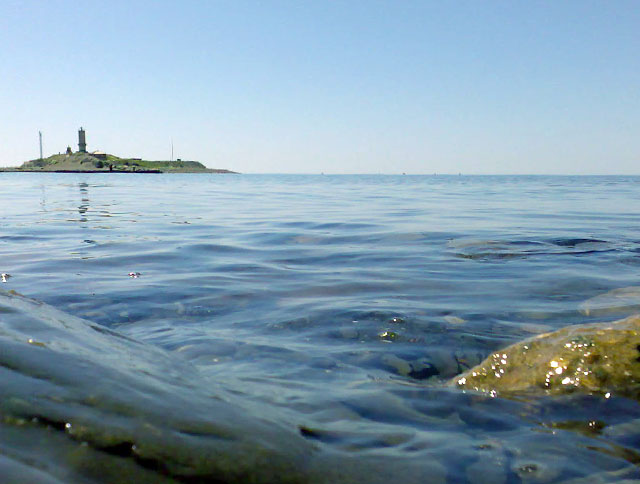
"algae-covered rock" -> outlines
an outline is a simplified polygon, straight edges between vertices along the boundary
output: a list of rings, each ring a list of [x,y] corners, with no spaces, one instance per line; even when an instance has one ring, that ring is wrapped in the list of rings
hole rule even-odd
[[[602,395],[607,398],[614,395],[640,399],[640,316],[633,316],[619,321],[570,326],[554,332],[542,334],[510,346],[492,354],[480,364],[453,379],[452,384],[460,388],[489,393],[494,396],[500,393],[518,393],[559,395],[578,391]]]

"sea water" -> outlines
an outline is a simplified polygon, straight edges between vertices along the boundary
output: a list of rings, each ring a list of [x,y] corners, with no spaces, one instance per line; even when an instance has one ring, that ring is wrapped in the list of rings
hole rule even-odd
[[[572,324],[617,320],[640,310],[640,177],[467,176],[134,174],[63,174],[1,173],[0,178],[0,272],[6,274],[0,286],[40,301],[66,313],[41,313],[36,303],[8,302],[0,323],[14,313],[56,322],[55,337],[70,343],[56,354],[48,348],[44,330],[34,354],[0,344],[4,377],[0,454],[13,476],[34,471],[45,482],[143,482],[258,482],[372,482],[387,471],[396,482],[567,482],[587,478],[597,483],[640,478],[640,409],[636,401],[579,394],[560,398],[494,398],[450,388],[447,381],[508,344]],[[225,455],[252,463],[252,427],[256,440],[269,441],[275,455],[295,464],[293,471],[255,461],[256,477],[244,466],[207,467],[222,451],[203,429],[208,425],[228,424],[226,431],[250,442],[240,450],[230,447]],[[146,367],[131,380],[106,377],[101,399],[127,407],[91,402],[94,381],[114,370],[127,375],[131,366]],[[48,367],[54,373],[39,380],[55,381],[61,396],[49,398],[32,383]],[[111,438],[110,427],[127,436],[117,445],[98,444]],[[140,389],[162,380],[155,400]],[[242,411],[240,418],[230,410],[208,407],[217,400]],[[179,465],[162,465],[164,454],[182,456]],[[87,438],[69,431],[77,420],[83,422]],[[83,324],[104,328],[104,334],[83,334]],[[142,456],[137,440],[143,433],[148,451]],[[180,440],[183,435],[200,435],[196,442]],[[24,326],[16,340],[31,338]],[[132,342],[116,348],[118,337]],[[87,453],[78,465],[78,448]]]

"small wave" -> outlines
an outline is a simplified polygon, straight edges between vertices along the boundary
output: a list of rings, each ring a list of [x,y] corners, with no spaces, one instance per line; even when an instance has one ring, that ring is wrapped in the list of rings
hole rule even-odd
[[[565,247],[574,248],[579,245],[584,244],[607,244],[607,242],[603,240],[586,238],[564,238],[560,239],[551,239],[550,242],[558,246]]]
[[[628,248],[619,247],[612,243],[600,239],[564,238],[562,239],[540,240],[492,240],[456,239],[449,241],[448,246],[453,250],[456,257],[474,260],[498,260],[518,258],[528,258],[536,256],[581,255],[606,253]]]

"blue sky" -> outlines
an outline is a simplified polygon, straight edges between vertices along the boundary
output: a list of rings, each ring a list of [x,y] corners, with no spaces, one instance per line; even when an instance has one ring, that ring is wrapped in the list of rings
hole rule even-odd
[[[77,150],[77,128],[84,126],[89,150],[99,149],[122,156],[169,159],[173,140],[176,158],[200,160],[208,166],[247,172],[286,173],[609,173],[640,174],[640,3],[636,1],[358,1],[90,1],[0,1],[0,166],[10,166],[38,156],[38,130],[42,130],[45,155],[62,151],[70,144]]]

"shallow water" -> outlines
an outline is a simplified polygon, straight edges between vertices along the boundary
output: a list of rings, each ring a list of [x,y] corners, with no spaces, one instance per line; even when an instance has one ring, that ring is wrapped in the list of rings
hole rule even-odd
[[[75,358],[68,382],[59,373],[49,375],[64,394],[60,408],[30,396],[30,375],[61,365],[60,354],[40,352],[32,359],[0,340],[0,358],[12,358],[2,395],[4,422],[0,458],[11,459],[18,475],[30,469],[64,481],[114,482],[91,465],[140,472],[137,482],[165,479],[189,482],[243,482],[247,475],[205,464],[217,447],[213,437],[187,443],[166,435],[186,424],[201,430],[222,420],[243,436],[250,425],[257,441],[273,441],[273,452],[295,463],[293,470],[256,464],[256,481],[282,480],[290,472],[292,482],[373,482],[372,468],[382,482],[385,472],[406,482],[559,482],[588,477],[597,483],[640,478],[640,408],[634,400],[581,395],[560,398],[518,399],[492,398],[447,388],[444,383],[502,346],[566,325],[623,318],[640,310],[638,271],[640,263],[640,177],[143,175],[2,173],[0,177],[0,272],[11,275],[0,285],[117,332],[85,336],[95,355],[113,352],[114,333],[145,344],[140,351],[118,347],[122,357],[107,361],[82,351],[83,340],[74,329],[73,345],[63,348],[64,358]],[[147,368],[150,380],[105,378],[105,389],[130,405],[126,420],[114,421],[112,406],[84,408],[91,389],[91,375],[127,372],[131,366]],[[159,408],[149,407],[145,384],[166,373],[158,398],[172,418],[158,421]],[[176,455],[195,455],[168,469],[148,466],[171,448]],[[55,425],[76,419],[92,428],[85,440]],[[4,296],[5,309],[49,321],[34,305],[18,309]],[[210,410],[208,400],[217,398],[258,424],[247,424],[231,410]],[[150,438],[144,460],[121,447]],[[117,452],[103,444],[111,426],[122,435]],[[64,342],[67,329],[42,329],[41,333]],[[15,333],[12,344],[31,337],[24,327]],[[143,423],[159,429],[156,438],[139,429]],[[81,460],[61,459],[52,449],[67,456],[87,452]],[[246,455],[231,445],[224,455]],[[11,398],[30,401],[27,407],[16,406]],[[348,474],[330,474],[335,468],[350,469]]]

